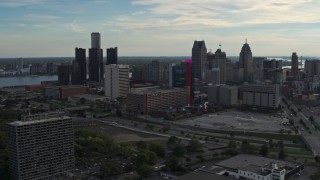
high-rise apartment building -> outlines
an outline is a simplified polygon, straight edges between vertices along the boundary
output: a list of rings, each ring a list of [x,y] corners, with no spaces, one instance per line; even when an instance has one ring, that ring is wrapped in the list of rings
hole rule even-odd
[[[114,99],[118,97],[126,97],[129,91],[129,65],[124,65],[118,64],[120,65],[113,64],[109,64],[111,65],[105,65],[105,91],[105,96],[111,99]]]
[[[86,49],[80,48],[75,48],[75,60],[79,66],[80,70],[80,75],[82,83],[86,81],[87,77],[87,73],[86,60]]]
[[[291,58],[291,76],[296,77],[298,76],[298,56],[296,52],[293,52]]]
[[[239,68],[243,68],[244,69],[244,73],[243,75],[244,81],[251,82],[253,81],[253,59],[251,49],[249,45],[246,40],[246,42],[243,46],[240,53],[239,62]]]
[[[187,68],[186,67],[186,63],[182,62],[183,63],[175,64],[171,64],[169,67],[169,87],[185,87],[186,85],[186,72]]]
[[[8,124],[7,128],[9,157],[9,166],[11,179],[48,179],[53,178],[57,175],[72,170],[75,166],[74,143],[73,123],[71,118],[61,114],[57,115],[57,114],[48,113],[46,114],[36,115],[24,117],[22,121],[16,121]]]
[[[193,78],[196,78],[200,80],[204,80],[205,77],[204,76],[206,68],[207,58],[207,49],[204,41],[194,41],[194,44],[192,50],[192,70]]]
[[[320,60],[306,60],[304,64],[304,69],[305,73],[311,76],[317,75],[320,76]]]
[[[118,64],[118,51],[117,47],[113,48],[109,48],[105,51],[107,51],[107,58],[106,65],[113,64]]]
[[[70,83],[71,66],[67,63],[63,63],[57,67],[58,77],[58,81],[60,85],[69,85]]]

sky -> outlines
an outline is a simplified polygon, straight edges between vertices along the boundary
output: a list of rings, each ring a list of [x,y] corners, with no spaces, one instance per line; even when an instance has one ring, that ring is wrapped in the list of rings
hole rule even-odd
[[[314,0],[0,0],[0,57],[74,57],[74,47],[91,48],[90,33],[95,32],[101,32],[101,45],[103,49],[118,46],[118,56],[191,56],[191,50],[194,40],[204,40],[208,50],[215,51],[221,42],[222,50],[226,52],[228,56],[238,56],[246,38],[254,56],[290,56],[292,52],[297,52],[299,56],[320,56],[320,0]]]

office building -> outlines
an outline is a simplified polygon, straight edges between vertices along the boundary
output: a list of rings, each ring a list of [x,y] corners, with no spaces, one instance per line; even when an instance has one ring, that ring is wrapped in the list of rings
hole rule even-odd
[[[204,41],[194,41],[194,44],[192,50],[192,73],[193,78],[196,78],[201,81],[204,80],[204,75],[206,70],[207,56],[207,49]]]
[[[244,80],[244,81],[248,82],[252,82],[253,80],[253,59],[251,49],[249,45],[246,40],[246,42],[243,46],[240,53],[239,62],[239,68],[243,68],[244,70],[243,76]]]
[[[155,61],[150,62],[152,63],[147,64],[146,71],[146,76],[147,82],[158,83],[164,81],[164,77],[165,67],[164,69],[165,64],[163,62]]]
[[[225,84],[226,82],[226,53],[221,51],[221,48],[217,49],[214,55],[213,63],[212,67],[215,68],[219,69],[219,75],[218,84]]]
[[[70,82],[71,66],[67,63],[61,63],[63,64],[59,65],[57,69],[58,73],[58,81],[60,85],[69,85],[70,83]]]
[[[80,48],[75,48],[75,60],[79,66],[80,70],[80,74],[81,80],[80,80],[82,83],[86,81],[87,79],[87,72],[86,53],[86,49]]]
[[[213,86],[208,86],[208,101],[211,103],[215,104],[219,104],[227,106],[231,106],[238,105],[238,88],[237,86],[219,85],[211,85]]]
[[[131,79],[134,84],[137,83],[145,83],[146,81],[146,67],[144,66],[139,66],[141,67],[137,66],[139,67],[134,67],[132,70],[132,75]]]
[[[132,113],[137,113],[148,114],[161,110],[165,110],[170,109],[170,107],[174,109],[176,108],[180,108],[187,105],[188,101],[188,99],[186,89],[182,88],[168,89],[164,90],[157,87],[148,87],[146,88],[131,88],[129,94],[128,92],[127,101],[127,106],[128,110]]]
[[[31,65],[30,68],[30,75],[35,75],[44,74],[46,73],[46,69],[42,64],[38,63],[35,63]]]
[[[279,85],[273,85],[253,84],[249,84],[245,85],[240,86],[240,99],[241,105],[254,109],[269,109],[273,110],[278,108],[280,102],[279,95]]]
[[[118,51],[117,47],[113,48],[109,48],[106,50],[107,54],[107,58],[106,65],[113,64],[118,64]]]
[[[74,61],[72,62],[71,71],[71,84],[74,85],[82,85],[83,83],[80,64],[76,61]]]
[[[215,58],[215,54],[211,52],[211,49],[207,54],[207,66],[209,70],[213,68],[213,62]]]
[[[121,65],[111,64],[109,65],[105,65],[105,87],[104,92],[105,90],[105,95],[107,98],[114,99],[118,97],[126,97],[129,91],[129,65]]]
[[[101,48],[101,37],[100,33],[96,32],[93,32],[91,35],[91,47],[89,50],[89,80],[91,81],[100,82],[104,77],[103,57],[103,51]]]
[[[233,79],[234,75],[233,76],[234,72],[235,63],[230,61],[227,61],[226,64],[226,83],[234,83],[234,77]]]
[[[8,138],[9,164],[11,179],[50,179],[56,176],[69,171],[75,168],[74,142],[73,125],[72,119],[69,117],[61,114],[51,113],[22,117],[23,121],[16,121],[8,124],[7,128]]]
[[[101,72],[104,72],[102,71],[101,70],[101,65],[102,61],[101,61],[100,57],[103,57],[103,53],[102,49],[100,49],[100,53],[97,52],[99,52],[98,49],[94,48],[90,48],[89,51],[89,80],[91,81],[100,82],[101,78]]]
[[[100,49],[101,47],[101,36],[99,32],[92,32],[91,35],[91,48],[93,48]]]
[[[307,75],[312,76],[316,75],[320,76],[320,60],[306,60],[304,64],[304,70]]]
[[[296,77],[298,76],[298,69],[299,71],[298,66],[298,56],[296,52],[293,52],[291,58],[291,76]]]
[[[169,67],[169,87],[185,87],[186,85],[186,80],[187,76],[186,73],[187,68],[186,67],[186,63],[184,62],[180,62],[182,63],[174,64],[170,64]]]
[[[186,88],[187,102],[189,105],[193,104],[194,93],[194,89],[193,80],[194,80],[192,76],[192,61],[191,59],[187,59],[185,60],[186,66]]]

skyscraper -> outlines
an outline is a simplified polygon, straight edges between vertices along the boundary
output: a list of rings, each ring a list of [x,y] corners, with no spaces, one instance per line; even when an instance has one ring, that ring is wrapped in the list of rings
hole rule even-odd
[[[113,64],[118,64],[118,54],[117,47],[113,48],[108,48],[107,51],[107,58],[106,65]]]
[[[243,74],[244,81],[251,82],[253,81],[253,59],[251,50],[249,45],[246,40],[246,43],[244,44],[240,53],[239,62],[239,68],[243,68],[244,70],[244,76]]]
[[[79,63],[77,61],[73,61],[72,63],[71,72],[71,81],[72,85],[82,85],[83,81],[82,80],[81,74],[82,76],[81,71],[81,69]]]
[[[213,66],[213,68],[218,68],[219,70],[219,84],[225,84],[226,82],[226,53],[221,51],[221,48],[220,48],[218,49],[217,49],[214,55]]]
[[[58,81],[60,85],[69,85],[70,83],[70,82],[71,66],[67,63],[61,63],[63,64],[59,65],[57,69],[58,73]]]
[[[92,32],[94,33],[91,33],[91,48],[95,48],[100,49],[101,47],[101,38],[100,33],[96,32]]]
[[[23,117],[23,121],[16,121],[8,124],[7,128],[9,157],[9,166],[11,179],[50,179],[58,175],[74,169],[75,165],[73,123],[70,117],[60,114],[47,113],[45,114]]]
[[[205,65],[207,61],[207,49],[204,41],[194,41],[194,44],[192,50],[192,68],[193,78],[196,78],[203,81],[206,68]]]
[[[294,52],[292,53],[291,62],[291,74],[293,77],[297,77],[298,75],[298,56],[296,52]]]
[[[100,82],[101,79],[103,79],[103,74],[104,76],[103,69],[103,52],[101,48],[101,44],[100,39],[101,38],[100,33],[96,32],[93,32],[91,35],[91,47],[89,50],[89,80],[92,81]]]
[[[86,61],[86,49],[79,48],[75,48],[75,60],[78,64],[80,69],[81,79],[82,83],[86,81],[87,76]]]
[[[111,99],[114,99],[118,97],[126,97],[129,91],[129,65],[121,65],[111,64],[109,65],[105,65],[105,87],[104,92],[105,90],[105,96]]]

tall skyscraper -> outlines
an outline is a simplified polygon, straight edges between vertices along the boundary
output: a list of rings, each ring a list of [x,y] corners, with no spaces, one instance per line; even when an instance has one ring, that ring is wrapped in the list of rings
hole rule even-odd
[[[113,48],[108,48],[107,51],[107,58],[106,65],[113,64],[118,64],[118,53],[117,49],[118,51],[117,47]]]
[[[213,66],[213,68],[218,68],[219,70],[219,84],[225,84],[226,82],[226,53],[221,51],[221,47],[218,49],[217,49],[214,55]]]
[[[75,60],[78,64],[80,69],[81,79],[82,83],[86,81],[87,77],[87,73],[86,60],[86,49],[79,48],[75,48]]]
[[[291,62],[291,74],[293,77],[297,77],[298,75],[298,56],[296,52],[294,52],[292,53]]]
[[[91,33],[91,48],[95,48],[100,49],[101,47],[101,38],[100,33],[96,32],[92,32],[94,33]]]
[[[100,82],[101,79],[103,79],[104,72],[103,63],[103,52],[101,48],[101,44],[100,37],[101,39],[100,33],[96,32],[93,32],[91,35],[91,47],[89,50],[89,80],[91,81],[95,81]]]
[[[69,171],[75,168],[74,142],[73,123],[70,117],[60,114],[46,113],[48,114],[35,115],[24,117],[22,121],[16,121],[8,124],[7,128],[9,157],[9,166],[11,179],[50,179],[58,175]]]
[[[194,41],[194,44],[192,50],[192,68],[193,78],[196,78],[203,81],[206,68],[205,65],[207,61],[207,49],[204,41]]]
[[[63,64],[59,65],[57,69],[58,73],[58,81],[60,85],[69,85],[70,83],[70,82],[71,66],[67,63],[61,63]]]
[[[253,81],[253,59],[251,50],[249,45],[246,40],[246,43],[244,44],[240,53],[239,62],[239,68],[243,68],[244,69],[244,73],[243,75],[244,81],[251,82]]]
[[[114,99],[118,97],[126,97],[129,91],[129,65],[124,65],[118,64],[120,65],[113,64],[109,64],[111,65],[105,65],[105,87],[104,92],[105,90],[105,96],[111,99]]]
[[[89,80],[92,81],[100,82],[101,78],[101,72],[104,72],[100,70],[102,60],[101,62],[99,59],[99,57],[103,57],[103,53],[102,49],[100,49],[100,53],[97,52],[99,51],[95,48],[90,48],[89,51]],[[101,55],[98,55],[99,54]]]
[[[187,99],[187,103],[191,105],[192,103],[193,105],[194,89],[193,85],[192,70],[192,60],[190,59],[188,59],[184,62],[186,62],[186,91]]]

